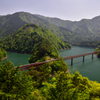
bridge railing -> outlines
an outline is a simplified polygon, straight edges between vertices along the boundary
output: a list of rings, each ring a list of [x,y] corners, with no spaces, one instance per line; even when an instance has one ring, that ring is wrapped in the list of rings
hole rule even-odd
[[[59,60],[60,58],[56,59],[54,59],[41,62],[38,62],[29,64],[23,65],[19,67],[21,71],[25,70],[29,70],[31,67],[39,67],[46,63]]]
[[[61,58],[56,58],[58,59],[49,60],[41,62],[33,63],[20,66],[20,69],[21,71],[28,70],[33,66],[33,67],[37,67],[41,66],[46,63],[49,62],[56,61],[60,59]],[[99,51],[95,51],[97,52],[92,52],[78,55],[71,56],[65,57],[63,57],[64,60],[68,60],[71,59],[71,66],[73,63],[73,58],[75,58],[82,57],[83,55],[83,62],[84,60],[84,56],[88,55],[91,55],[91,53],[93,58],[93,54],[97,54]]]
[[[89,55],[98,53],[100,51],[95,51],[97,52],[92,52],[83,54],[71,56],[65,57],[63,57],[64,60],[68,60],[72,58],[76,58]]]

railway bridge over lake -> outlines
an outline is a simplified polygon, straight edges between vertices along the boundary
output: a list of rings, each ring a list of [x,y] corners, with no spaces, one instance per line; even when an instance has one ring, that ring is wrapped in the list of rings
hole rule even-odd
[[[33,63],[20,66],[20,69],[21,71],[28,70],[32,67],[34,66],[35,67],[39,67],[46,63],[54,61],[57,61],[61,58],[56,58],[58,59],[49,60],[41,62]],[[83,63],[85,60],[85,56],[90,55],[92,55],[92,59],[93,59],[93,55],[99,53],[100,51],[95,51],[97,52],[93,52],[82,54],[71,56],[63,57],[64,60],[68,60],[71,59],[71,65],[73,65],[73,59],[80,57],[83,57]]]

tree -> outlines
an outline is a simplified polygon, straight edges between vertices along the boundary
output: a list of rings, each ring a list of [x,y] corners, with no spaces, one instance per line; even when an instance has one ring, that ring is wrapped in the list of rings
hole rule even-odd
[[[18,65],[15,69],[13,63],[8,60],[5,62],[0,64],[0,99],[2,100],[4,99],[9,100],[13,99],[24,100],[30,95],[33,90],[32,81],[31,82],[31,77],[26,77],[26,75],[25,75],[20,72],[19,71],[19,67]]]
[[[29,63],[38,62],[39,62],[43,61],[48,60],[47,57],[51,58],[49,59],[54,58],[58,58],[58,51],[56,47],[54,47],[54,46],[51,42],[50,40],[44,39],[43,39],[39,45],[35,48],[34,47],[33,52],[30,58],[28,59]]]
[[[67,74],[63,72],[60,72],[57,76],[52,78],[52,84],[48,83],[44,83],[47,87],[43,89],[42,88],[42,92],[43,96],[47,98],[47,100],[88,100],[89,98],[89,91],[88,86],[89,82],[88,84],[88,79],[84,77],[83,77],[77,72],[76,71],[75,75]]]
[[[7,56],[7,52],[2,48],[0,46],[0,60],[5,57]]]
[[[99,51],[99,53],[97,53],[97,57],[100,58],[100,46],[97,46],[99,47],[95,49],[95,51]]]
[[[42,83],[46,81],[49,82],[50,80],[50,76],[49,78],[50,74],[50,73],[48,69],[50,68],[39,67],[41,68],[32,67],[31,70],[30,70],[24,73],[28,76],[30,75],[32,78],[34,88],[38,88],[38,89],[44,86],[43,85]]]

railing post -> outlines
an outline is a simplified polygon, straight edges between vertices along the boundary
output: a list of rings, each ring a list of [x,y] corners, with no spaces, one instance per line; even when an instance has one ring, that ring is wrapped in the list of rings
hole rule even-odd
[[[73,65],[73,58],[71,58],[71,65]]]
[[[86,56],[83,56],[83,63],[84,61],[84,57]]]
[[[93,58],[93,53],[92,55],[92,60]]]

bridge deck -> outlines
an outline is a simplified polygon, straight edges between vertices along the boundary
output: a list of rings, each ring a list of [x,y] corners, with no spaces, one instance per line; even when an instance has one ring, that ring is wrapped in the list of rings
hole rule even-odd
[[[68,60],[74,58],[76,58],[88,55],[95,54],[99,52],[89,52],[91,53],[87,53],[78,55],[71,56],[63,57],[64,60]]]
[[[46,63],[48,62],[55,61],[59,60],[61,58],[56,58],[58,59],[49,60],[41,62],[33,63],[25,65],[20,66],[20,70],[22,71],[25,70],[29,70],[32,66],[37,67],[41,66]],[[83,55],[83,63],[84,61],[84,56],[88,55],[91,55],[91,53],[93,58],[93,54],[97,54],[99,51],[95,51],[97,52],[92,52],[78,55],[71,56],[65,57],[63,57],[64,60],[68,60],[71,59],[71,65],[73,65],[73,58],[75,58],[82,57]]]

